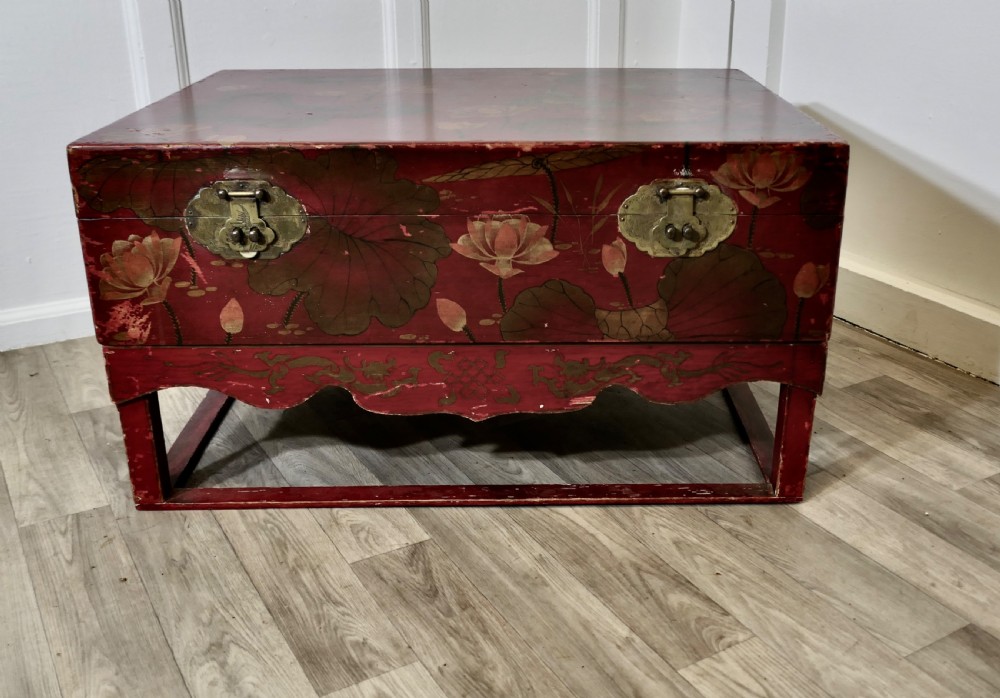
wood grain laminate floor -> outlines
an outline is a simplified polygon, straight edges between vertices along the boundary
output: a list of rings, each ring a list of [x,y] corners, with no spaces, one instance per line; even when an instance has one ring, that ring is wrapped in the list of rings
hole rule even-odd
[[[78,340],[0,354],[0,696],[285,696],[293,698],[648,697],[1000,696],[1000,389],[838,323],[832,343],[826,394],[819,403],[805,502],[789,506],[484,508],[178,512],[135,512],[116,412],[106,395],[100,351],[93,340]],[[574,414],[501,417],[476,425],[453,416],[390,417],[365,414],[346,395],[331,390],[284,413],[236,405],[191,479],[214,486],[445,483],[752,481],[757,473],[719,397],[677,407],[649,405],[628,393],[608,391],[591,407]],[[161,402],[169,439],[177,433],[202,391],[175,388]],[[753,386],[763,403],[775,404],[774,386]]]

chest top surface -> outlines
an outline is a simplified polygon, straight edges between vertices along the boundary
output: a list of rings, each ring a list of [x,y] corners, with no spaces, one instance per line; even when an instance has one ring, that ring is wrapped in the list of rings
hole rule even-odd
[[[839,143],[839,138],[740,71],[707,69],[490,69],[380,70],[257,70],[220,72],[76,141],[73,147],[102,149],[111,146],[162,148],[186,145],[196,147],[322,143],[332,144],[481,143]]]

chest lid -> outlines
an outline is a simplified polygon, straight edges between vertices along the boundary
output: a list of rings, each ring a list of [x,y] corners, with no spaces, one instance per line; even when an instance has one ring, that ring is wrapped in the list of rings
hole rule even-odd
[[[74,142],[70,149],[103,150],[138,148],[151,149],[256,147],[388,144],[409,145],[475,144],[724,143],[838,142],[839,138],[740,71],[705,69],[447,69],[443,70],[277,70],[222,71]]]

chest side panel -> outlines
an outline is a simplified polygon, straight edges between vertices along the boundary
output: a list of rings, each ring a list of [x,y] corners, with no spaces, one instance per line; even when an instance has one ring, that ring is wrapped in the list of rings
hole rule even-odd
[[[835,145],[761,146],[752,144],[639,146],[620,145],[552,148],[407,147],[170,152],[72,153],[71,161],[98,336],[104,344],[238,344],[664,341],[819,341],[829,333],[846,172],[846,149]],[[217,181],[242,179],[268,181],[301,202],[308,226],[302,239],[274,259],[225,259],[196,240],[184,212],[199,190]],[[666,202],[634,197],[666,186],[677,195]],[[675,241],[649,249],[641,237],[673,234]],[[703,186],[719,193],[701,201],[683,191]],[[732,203],[717,210],[708,204],[719,198]],[[282,220],[267,221],[280,233]]]

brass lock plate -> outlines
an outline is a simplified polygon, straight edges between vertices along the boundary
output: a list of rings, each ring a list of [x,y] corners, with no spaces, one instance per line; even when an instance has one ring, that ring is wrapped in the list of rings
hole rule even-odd
[[[714,249],[732,234],[737,222],[737,205],[720,188],[700,179],[685,178],[658,180],[641,187],[621,204],[618,213],[619,232],[643,251],[654,257],[698,257]]]
[[[202,188],[189,203],[185,212],[185,225],[192,238],[225,259],[272,259],[287,251],[306,234],[308,221],[305,210],[300,202],[280,188],[264,180],[221,180]]]

